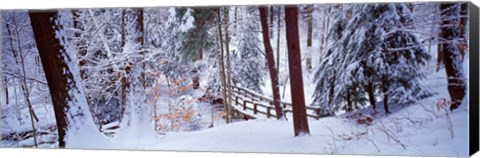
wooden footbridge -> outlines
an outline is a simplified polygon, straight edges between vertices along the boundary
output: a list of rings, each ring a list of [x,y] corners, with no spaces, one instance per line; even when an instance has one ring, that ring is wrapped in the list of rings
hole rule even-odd
[[[232,110],[235,116],[243,116],[244,119],[252,119],[264,117],[269,118],[271,117],[276,118],[275,108],[273,104],[273,99],[271,99],[248,89],[234,86],[232,86],[232,100],[233,107]],[[319,107],[306,106],[307,112],[307,116],[311,118],[318,119],[322,117]],[[293,104],[281,101],[280,104],[283,108],[285,114],[292,113],[292,105]]]

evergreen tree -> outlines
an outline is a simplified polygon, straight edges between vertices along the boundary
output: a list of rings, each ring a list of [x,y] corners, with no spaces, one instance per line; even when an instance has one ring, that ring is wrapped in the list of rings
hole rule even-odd
[[[259,34],[254,30],[260,30],[259,22],[247,21],[243,21],[239,23],[239,32],[241,32],[238,36],[238,53],[237,53],[240,59],[236,63],[234,70],[233,81],[238,84],[246,88],[257,92],[262,94],[261,86],[264,85],[263,77],[264,77],[265,64],[265,59],[258,48],[261,47],[257,45],[261,43],[259,37],[258,39]],[[251,13],[247,19],[256,18],[255,21],[259,21],[258,16],[253,16]],[[258,14],[257,9],[249,8]]]
[[[352,104],[348,100],[355,98],[354,102],[361,105],[365,104],[366,100],[375,98],[365,96],[367,89],[370,96],[375,92],[379,92],[383,96],[385,113],[389,113],[388,104],[404,104],[413,102],[430,94],[419,82],[419,79],[423,79],[424,75],[418,71],[430,58],[429,54],[421,47],[415,35],[405,29],[412,28],[412,22],[411,13],[406,4],[365,4],[352,6],[352,18],[346,22],[346,18],[342,15],[338,16],[336,22],[333,24],[331,38],[337,40],[334,44],[327,52],[326,60],[321,65],[317,73],[320,78],[324,74],[329,77],[326,84],[321,80],[317,84],[317,92],[315,100],[317,101],[327,97],[318,94],[322,88],[327,85],[331,93],[333,87],[333,93],[325,94],[328,96],[330,109],[335,110],[342,106],[341,103],[347,99],[347,106],[351,108]]]

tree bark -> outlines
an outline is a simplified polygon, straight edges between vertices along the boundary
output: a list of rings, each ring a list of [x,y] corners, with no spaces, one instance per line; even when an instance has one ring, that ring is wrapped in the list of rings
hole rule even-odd
[[[298,8],[294,6],[285,7],[285,11],[286,35],[288,51],[289,67],[291,92],[292,96],[292,107],[293,113],[294,131],[296,137],[303,134],[309,134],[308,120],[307,117],[305,101],[303,83],[301,61],[300,45],[299,41],[298,24]]]
[[[73,95],[80,92],[79,91],[76,81],[72,72],[71,72],[73,68],[67,65],[67,62],[71,62],[72,58],[65,54],[65,49],[60,45],[60,41],[55,36],[55,30],[59,28],[54,23],[57,13],[56,11],[41,11],[43,12],[29,10],[29,15],[36,43],[40,56],[50,92],[51,97],[54,108],[55,117],[57,125],[59,144],[59,148],[64,148],[66,144],[65,140],[65,136],[68,130],[76,130],[74,129],[69,129],[69,124],[84,124],[85,120],[84,117],[88,117],[86,113],[89,106],[73,104],[70,100],[76,100],[80,102],[84,101],[86,103],[85,98]]]
[[[230,60],[229,37],[229,7],[225,7],[227,8],[224,8],[225,34],[225,43],[226,61],[227,67],[226,74],[227,80],[226,78],[227,83],[228,97],[228,106],[227,113],[229,122],[233,121],[232,120],[232,100],[231,83],[232,85],[231,76],[231,65]]]
[[[462,62],[461,58],[462,58],[461,50],[457,44],[452,42],[462,37],[461,30],[458,24],[460,22],[459,18],[451,18],[454,17],[460,17],[461,13],[461,8],[454,3],[443,3],[439,6],[442,13],[442,21],[441,26],[443,26],[441,30],[441,37],[447,41],[447,42],[439,45],[442,49],[441,52],[444,56],[443,60],[448,80],[448,89],[451,99],[452,103],[449,110],[453,110],[459,107],[466,94],[466,82],[464,78]]]
[[[126,38],[125,23],[125,16],[126,12],[124,8],[122,8],[121,11],[121,17],[122,21],[121,26],[121,47],[123,51],[124,49],[124,47],[126,43]]]
[[[127,93],[127,88],[129,87],[129,83],[128,79],[127,74],[129,74],[130,68],[129,64],[131,63],[127,62],[127,65],[125,65],[123,74],[120,73],[119,76],[121,79],[121,94],[122,102],[121,100],[122,110],[122,114],[125,113],[126,109]],[[126,40],[126,32],[125,28],[126,22],[125,24],[126,16],[126,11],[123,7],[121,10],[121,20],[122,18],[121,27],[121,47],[123,52],[125,50]]]
[[[9,105],[9,100],[8,85],[8,78],[7,80],[6,76],[4,76],[5,93],[6,105]]]
[[[284,113],[283,109],[280,105],[280,96],[279,87],[278,74],[277,70],[275,66],[275,61],[273,53],[273,50],[269,40],[270,40],[267,21],[268,21],[267,16],[267,8],[263,6],[261,6],[260,8],[259,6],[260,15],[261,27],[262,29],[263,41],[265,49],[265,54],[267,61],[268,66],[271,80],[272,84],[272,88],[273,102],[277,116],[277,119],[281,119],[284,117]]]
[[[276,58],[277,56],[276,65],[277,65],[276,67],[279,72],[280,66],[279,68],[280,64],[280,30],[281,14],[281,9],[280,5],[277,9],[277,44],[276,42],[277,46],[277,54]]]
[[[330,106],[334,106],[332,105],[331,105],[333,101],[334,97],[335,89],[335,82],[336,72],[334,72],[334,74],[332,78],[330,78],[329,87],[328,103]]]
[[[223,97],[224,112],[227,116],[225,117],[226,121],[226,123],[230,123],[228,117],[229,119],[228,112],[227,91],[226,89],[227,87],[225,72],[224,55],[223,45],[222,28],[221,16],[220,13],[221,9],[218,9],[217,13],[218,23],[219,39],[220,49],[220,56],[218,57],[218,61],[220,65],[221,74],[221,78]]]
[[[312,15],[313,11],[313,5],[307,5],[305,8],[306,12],[307,16],[306,14],[307,26],[307,47],[311,47],[312,45],[313,28],[313,19]]]
[[[389,96],[388,95],[388,91],[387,93],[388,89],[388,87],[385,83],[382,88],[383,90],[384,99],[383,102],[384,110],[386,114],[390,114],[388,103]]]
[[[467,35],[466,30],[468,26],[467,21],[468,23],[468,3],[463,3],[461,4],[461,8],[460,15],[461,13],[460,23],[460,27],[459,25],[460,31],[460,35],[462,39],[460,40],[459,47],[461,55],[461,61],[463,61],[466,51],[468,47],[468,42],[467,37],[468,39],[468,33]]]
[[[326,11],[325,9],[325,14],[326,18],[324,17],[323,27],[323,31],[322,36],[320,42],[320,54],[322,54],[327,44],[327,36],[329,24],[330,19],[331,7],[327,7],[329,8]],[[320,55],[319,62],[323,61],[322,60],[322,55]]]
[[[145,51],[143,50],[145,46],[145,40],[144,22],[143,24],[144,18],[144,9],[142,8],[137,8],[136,11],[137,17],[136,26],[136,30],[138,34],[136,39],[137,43],[140,43],[139,51],[140,53],[138,54],[142,55],[142,58],[145,58]],[[145,65],[144,61],[142,59],[140,66],[141,66],[140,81],[140,82],[145,90],[146,87],[146,75],[144,71]]]
[[[268,14],[269,12],[269,23],[270,21],[269,30],[269,35],[273,35],[273,31],[274,23],[273,25],[274,21],[274,13],[273,15],[274,6],[270,6],[268,7],[269,11]],[[270,36],[271,39],[273,36]]]
[[[350,112],[354,109],[351,108],[353,107],[352,104],[352,97],[351,99],[352,92],[351,94],[352,89],[350,87],[347,91],[347,95],[346,93],[347,97],[346,95],[347,104],[346,109],[345,107],[346,112]]]
[[[238,29],[237,30],[238,24],[238,19],[239,21],[238,16],[238,7],[235,7],[234,12],[234,30],[232,34],[234,36],[236,36]]]
[[[372,82],[369,82],[366,86],[367,94],[368,92],[369,101],[373,109],[376,111],[376,102],[374,92],[374,88]]]

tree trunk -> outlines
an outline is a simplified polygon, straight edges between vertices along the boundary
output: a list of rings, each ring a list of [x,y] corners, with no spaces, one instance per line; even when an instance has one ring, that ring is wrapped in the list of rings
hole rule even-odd
[[[369,101],[373,109],[376,111],[376,102],[374,92],[374,88],[372,83],[370,81],[366,86],[367,94],[368,92]]]
[[[387,90],[388,92],[388,86],[384,84],[382,88],[383,88],[384,101],[383,99],[384,110],[386,114],[390,114],[390,112],[388,106],[388,95]]]
[[[88,121],[93,121],[85,118],[88,117],[88,106],[83,104],[75,104],[71,100],[81,103],[86,103],[84,96],[74,94],[80,93],[76,78],[72,72],[75,68],[68,65],[67,62],[73,62],[69,60],[74,60],[65,53],[65,49],[60,45],[60,41],[55,36],[55,30],[60,28],[54,24],[57,11],[45,11],[39,12],[30,10],[29,15],[36,43],[40,56],[50,91],[57,126],[59,143],[59,148],[64,148],[66,144],[65,139],[67,131],[76,129],[68,126],[71,124],[81,125]]]
[[[313,19],[312,15],[313,11],[313,5],[307,5],[305,8],[306,12],[307,16],[306,14],[307,26],[307,47],[311,47],[312,45],[313,28]]]
[[[273,15],[274,6],[270,6],[268,7],[269,11],[269,23],[270,21],[269,28],[269,35],[273,35],[273,31],[274,23],[273,25],[274,21],[273,22],[274,18],[274,13]],[[270,36],[271,39],[273,36]]]
[[[329,88],[328,103],[330,106],[334,106],[332,105],[331,105],[333,101],[334,97],[335,87],[335,81],[336,73],[335,71],[333,76],[335,76],[330,79]]]
[[[279,72],[280,66],[279,68],[280,64],[280,30],[281,14],[281,9],[280,5],[277,9],[277,54],[276,58],[277,56],[276,64],[277,66],[276,67]]]
[[[224,8],[225,34],[225,43],[226,61],[227,67],[226,74],[227,80],[226,78],[227,83],[228,97],[228,106],[227,113],[229,122],[233,121],[232,120],[232,100],[231,83],[232,85],[231,76],[231,65],[230,60],[229,37],[229,7],[225,7],[227,8]]]
[[[137,17],[136,26],[136,30],[138,34],[136,39],[137,43],[140,43],[139,51],[140,53],[138,54],[142,55],[142,58],[145,58],[145,51],[143,50],[145,45],[145,41],[144,22],[143,24],[144,18],[144,12],[143,8],[137,8],[136,11]],[[142,60],[140,66],[141,66],[140,81],[140,82],[145,90],[146,87],[146,75],[144,71],[146,63]]]
[[[232,34],[234,36],[236,36],[238,29],[237,30],[238,24],[238,7],[235,7],[234,12],[234,30]]]
[[[220,65],[221,75],[221,77],[223,97],[224,113],[227,114],[228,114],[228,109],[227,94],[226,90],[227,86],[225,74],[225,66],[223,58],[224,58],[223,41],[222,33],[222,29],[221,24],[222,24],[221,20],[221,16],[220,13],[221,9],[220,8],[217,12],[218,24],[219,37],[220,51],[220,56],[218,57],[218,61]],[[226,118],[226,123],[230,123],[228,118],[230,117],[226,115],[225,120]]]
[[[125,73],[119,75],[119,76],[121,79],[121,93],[122,103],[121,101],[122,109],[122,114],[125,113],[126,109],[127,90],[128,86],[129,85],[127,76],[129,68],[128,64],[124,69]],[[126,12],[124,8],[122,8],[121,11],[121,47],[122,51],[126,50],[124,48],[126,44],[126,40],[125,19],[126,18],[125,16]]]
[[[351,95],[352,95],[351,91],[353,91],[349,88],[347,91],[346,97],[347,103],[346,110],[345,108],[346,112],[350,112],[354,109],[351,108],[353,107],[352,104],[352,100]]]
[[[442,68],[444,60],[443,44],[439,44],[437,47],[437,61],[436,70],[437,72]],[[438,36],[441,37],[443,36],[441,31],[440,31]]]
[[[467,52],[466,51],[468,47],[468,42],[467,37],[468,39],[468,33],[467,35],[466,30],[468,26],[467,21],[468,23],[468,3],[462,3],[461,5],[461,9],[460,13],[462,17],[461,16],[459,25],[460,24],[459,29],[460,27],[460,33],[461,39],[459,45],[460,52],[462,56],[461,57],[461,61],[463,61],[464,57]]]
[[[277,116],[277,119],[283,119],[284,115],[284,113],[283,109],[280,105],[280,98],[279,85],[277,69],[275,67],[275,61],[272,48],[269,40],[270,40],[267,21],[267,8],[263,6],[261,6],[260,8],[259,6],[260,15],[261,27],[262,29],[263,41],[265,49],[265,55],[266,57],[271,79],[272,84],[272,88],[273,102]]]
[[[121,11],[122,11],[121,14],[122,23],[121,24],[121,47],[123,51],[124,49],[124,47],[126,43],[126,38],[125,23],[125,16],[126,12],[124,8],[122,8]]]
[[[136,9],[137,19],[136,26],[136,30],[138,34],[137,39],[136,38],[138,44],[139,42],[141,46],[141,49],[143,49],[144,43],[144,27],[143,23],[144,17],[144,12],[143,8],[138,8]],[[140,52],[144,53],[143,51]]]
[[[388,94],[384,93],[384,102],[383,100],[384,104],[384,110],[386,114],[390,114],[390,112],[388,108]]]
[[[8,85],[8,78],[7,80],[6,76],[4,76],[4,80],[5,84],[4,82],[5,88],[4,86],[5,90],[5,93],[6,105],[9,105],[9,100]]]
[[[451,99],[452,103],[450,107],[451,110],[455,109],[460,106],[465,96],[466,92],[466,83],[464,79],[463,68],[461,60],[462,56],[459,46],[455,43],[453,41],[457,40],[462,37],[461,30],[457,24],[461,21],[457,18],[451,18],[460,16],[461,8],[454,5],[457,4],[451,3],[443,3],[439,6],[442,13],[442,21],[441,26],[445,26],[441,30],[441,38],[446,39],[447,43],[441,44],[442,49],[441,53],[445,55],[443,59],[448,80],[448,89]]]
[[[323,27],[323,31],[320,43],[320,54],[323,54],[323,50],[324,51],[327,44],[327,36],[329,24],[330,19],[331,7],[327,7],[329,8],[326,10],[325,9],[325,14],[326,18],[324,17]],[[320,55],[319,62],[320,64],[322,61],[322,55]]]
[[[295,136],[311,133],[309,131],[306,109],[304,93],[302,73],[300,48],[298,28],[298,8],[294,6],[285,7],[285,11],[286,35],[288,51],[289,67],[291,92],[294,128]]]

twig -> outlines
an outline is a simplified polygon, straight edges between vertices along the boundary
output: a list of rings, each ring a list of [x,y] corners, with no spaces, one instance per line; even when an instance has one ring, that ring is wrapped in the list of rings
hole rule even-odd
[[[385,129],[387,128],[385,128],[383,123],[381,123],[382,127],[376,127],[386,134],[386,136],[390,139],[391,139],[396,142],[400,145],[401,145],[402,148],[406,150],[407,148],[407,146],[401,142],[401,141],[396,138]]]

